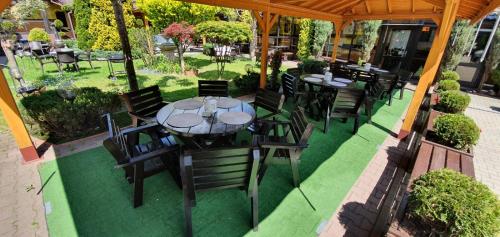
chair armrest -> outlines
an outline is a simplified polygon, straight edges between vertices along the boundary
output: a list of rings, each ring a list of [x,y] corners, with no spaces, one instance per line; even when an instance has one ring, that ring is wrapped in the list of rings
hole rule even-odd
[[[132,157],[128,163],[115,165],[115,168],[118,169],[134,165],[138,163],[143,162],[148,160],[170,152],[177,151],[179,150],[179,145],[172,145],[174,146],[164,147],[145,154],[140,155],[136,157]]]
[[[274,125],[289,125],[292,123],[289,121],[282,121],[276,120],[260,119],[256,119],[256,122],[260,122],[269,124]]]
[[[128,112],[128,114],[132,117],[136,118],[140,120],[147,121],[153,119],[150,117],[146,117],[139,115],[134,112]]]
[[[302,145],[293,143],[272,142],[259,142],[259,146],[263,148],[267,148],[286,149],[303,149],[308,147],[308,145],[306,144]]]
[[[159,125],[157,124],[147,124],[149,125],[145,125],[138,127],[128,128],[121,131],[121,134],[124,135],[139,133],[148,131],[155,130],[157,129]]]

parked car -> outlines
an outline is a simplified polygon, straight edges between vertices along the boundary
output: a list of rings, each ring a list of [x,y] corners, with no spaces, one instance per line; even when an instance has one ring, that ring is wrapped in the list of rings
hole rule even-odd
[[[170,38],[164,37],[163,35],[159,34],[153,36],[154,46],[155,53],[162,53],[166,52],[175,51],[176,49],[176,47],[174,41]]]

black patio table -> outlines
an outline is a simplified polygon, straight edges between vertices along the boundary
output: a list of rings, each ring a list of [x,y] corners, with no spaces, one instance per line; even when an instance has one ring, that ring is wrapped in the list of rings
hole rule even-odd
[[[318,74],[307,74],[300,78],[307,84],[309,88],[309,92],[306,99],[307,105],[311,105],[306,107],[307,112],[312,116],[316,117],[316,120],[319,120],[320,114],[331,102],[335,93],[339,89],[352,87],[354,84],[352,80],[345,78],[334,77],[330,82],[324,80],[324,75]],[[318,114],[315,114],[313,110],[313,106],[316,106],[318,110]],[[320,87],[319,91],[315,91],[314,87]]]
[[[212,146],[211,142],[206,141],[214,141],[226,138],[244,129],[253,122],[256,116],[256,112],[252,106],[246,102],[228,97],[195,97],[189,99],[181,100],[164,106],[157,114],[156,118],[158,123],[162,125],[169,132],[176,135],[188,145],[197,148],[203,148],[208,146]],[[213,115],[207,117],[205,103],[210,99],[217,100],[217,107]],[[183,119],[180,114],[191,114]],[[178,126],[173,122],[182,123]],[[175,122],[175,116],[180,117]],[[233,121],[228,123],[228,119]]]

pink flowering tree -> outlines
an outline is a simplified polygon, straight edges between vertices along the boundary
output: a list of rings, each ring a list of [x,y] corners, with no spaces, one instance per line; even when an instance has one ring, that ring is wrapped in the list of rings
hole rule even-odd
[[[177,47],[182,74],[185,70],[185,64],[183,55],[189,46],[193,42],[194,32],[194,27],[185,22],[179,23],[175,22],[171,24],[164,30],[163,35],[172,39]]]

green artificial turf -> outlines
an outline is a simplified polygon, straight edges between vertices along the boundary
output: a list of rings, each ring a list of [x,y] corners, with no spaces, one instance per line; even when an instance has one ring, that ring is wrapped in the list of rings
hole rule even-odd
[[[372,124],[366,124],[366,118],[362,120],[362,125],[356,135],[351,135],[353,120],[346,122],[333,121],[328,135],[322,132],[322,123],[314,122],[316,128],[309,142],[310,146],[305,150],[301,158],[300,171],[302,181],[300,190],[293,187],[290,166],[271,166],[259,187],[260,223],[258,232],[252,232],[250,222],[250,201],[241,190],[223,190],[197,194],[197,205],[193,210],[194,234],[200,236],[316,236],[316,231],[321,222],[329,219],[383,142],[394,125],[399,120],[411,97],[412,93],[406,93],[403,100],[396,99],[390,107],[381,102],[377,104]],[[52,236],[182,236],[184,232],[184,221],[182,193],[167,172],[145,179],[144,205],[136,209],[132,207],[132,187],[124,180],[122,170],[113,169],[114,161],[105,149],[101,147],[44,163],[39,169],[42,181],[47,183],[43,190],[43,200],[48,207],[47,220],[49,231]],[[289,115],[289,110],[283,114]]]

